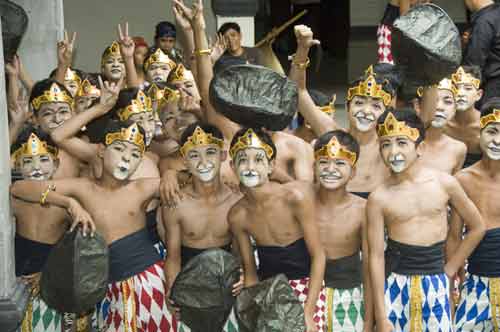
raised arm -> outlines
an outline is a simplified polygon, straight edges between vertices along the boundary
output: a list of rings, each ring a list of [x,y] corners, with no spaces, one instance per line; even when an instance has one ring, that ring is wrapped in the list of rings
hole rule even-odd
[[[197,67],[196,58],[193,54],[195,47],[194,39],[193,30],[189,21],[182,13],[182,11],[173,1],[172,6],[172,10],[177,28],[180,33],[180,38],[185,57],[185,61],[187,61],[189,65],[189,68],[193,74],[196,82],[198,78],[197,75]]]
[[[385,280],[384,233],[384,219],[382,206],[377,197],[377,191],[369,196],[367,204],[367,225],[369,258],[368,259],[371,282],[375,317],[377,327],[377,331],[390,332],[393,330],[392,325],[387,318],[385,310],[384,292],[385,288]]]
[[[319,44],[319,41],[313,39],[313,34],[310,28],[303,25],[299,25],[294,29],[297,40],[297,51],[293,58],[289,76],[289,78],[297,83],[299,91],[299,99],[298,110],[304,118],[310,125],[316,135],[319,136],[330,130],[338,129],[338,127],[333,118],[322,112],[314,103],[306,87],[306,71],[309,61],[308,53],[312,46]]]
[[[127,83],[127,87],[139,87],[140,85],[135,65],[134,58],[135,45],[133,39],[129,35],[128,21],[126,22],[124,32],[122,29],[120,24],[118,24],[118,41],[120,45],[120,52],[124,60],[126,73]]]
[[[74,116],[65,122],[51,133],[51,137],[57,145],[75,157],[82,161],[89,162],[95,157],[96,149],[94,145],[79,138],[75,137],[85,125],[97,118],[104,115],[112,109],[118,97],[119,91],[123,78],[121,78],[117,84],[108,82],[103,83],[101,78],[99,76],[99,81],[101,92],[100,102],[91,108]]]
[[[305,317],[306,319],[307,331],[316,331],[313,318],[317,301],[321,290],[324,276],[326,260],[324,250],[321,244],[318,230],[315,219],[314,210],[314,204],[311,190],[303,191],[296,188],[291,195],[296,214],[296,219],[300,222],[307,248],[311,257],[311,267],[308,296],[304,306]],[[303,183],[301,188],[310,188],[310,183]]]
[[[64,80],[66,72],[71,66],[72,62],[73,54],[73,50],[76,37],[76,32],[73,33],[71,40],[70,40],[67,32],[65,29],[64,34],[64,39],[58,42],[57,45],[58,64],[55,76],[55,80],[64,85]]]
[[[446,274],[451,278],[455,275],[482,239],[486,230],[485,224],[477,208],[464,191],[457,179],[447,174],[442,174],[442,180],[450,197],[450,203],[455,211],[459,214],[464,223],[467,228],[467,233],[448,259],[445,268]],[[454,227],[454,233],[458,232],[459,224]]]
[[[210,83],[213,77],[213,70],[208,43],[205,31],[205,23],[203,15],[203,7],[202,0],[197,0],[192,9],[187,8],[180,0],[174,0],[174,3],[182,10],[183,14],[191,23],[193,29],[195,45],[195,54],[198,67],[198,85],[207,121],[220,129],[224,136],[229,139],[234,136],[234,133],[241,127],[217,112],[210,102],[209,93],[209,89]]]

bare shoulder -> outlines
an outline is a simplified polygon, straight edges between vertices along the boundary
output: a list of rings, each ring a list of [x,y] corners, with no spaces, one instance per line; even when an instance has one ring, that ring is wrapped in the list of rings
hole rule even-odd
[[[290,147],[311,148],[310,144],[305,141],[301,138],[296,136],[289,133],[281,132],[277,132],[273,134],[273,137],[275,141],[275,143],[281,143],[285,144]]]
[[[387,184],[383,184],[379,186],[375,189],[375,190],[371,192],[367,199],[365,204],[365,208],[369,209],[368,208],[377,206],[383,208],[384,206],[390,198],[390,195],[388,195],[388,189]]]
[[[142,178],[131,181],[129,184],[133,186],[140,190],[155,190],[159,188],[160,183],[161,179],[158,177],[151,177],[149,178]]]
[[[285,198],[291,202],[297,202],[295,203],[301,202],[305,200],[312,199],[314,196],[314,188],[312,184],[308,182],[302,181],[292,181],[285,184],[281,184],[283,190],[282,194],[283,194]]]
[[[366,208],[367,200],[356,195],[349,193],[348,195],[353,207],[360,209],[364,209]]]

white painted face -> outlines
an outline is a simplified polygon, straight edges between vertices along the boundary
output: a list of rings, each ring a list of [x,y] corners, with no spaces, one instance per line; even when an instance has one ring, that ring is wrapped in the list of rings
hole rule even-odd
[[[457,84],[457,89],[458,91],[456,101],[456,110],[459,112],[463,112],[473,108],[475,104],[482,96],[482,90],[478,89],[471,83],[464,84]]]
[[[68,103],[64,102],[53,102],[49,103],[41,104],[40,108],[36,114],[36,120],[41,129],[45,132],[48,133],[57,128],[61,125],[66,121],[72,117],[73,113],[71,107]]]
[[[403,136],[388,136],[380,138],[380,152],[385,165],[390,168],[393,173],[401,173],[407,169],[416,161],[418,156],[415,142],[411,141],[407,136]]]
[[[489,124],[481,130],[480,139],[480,147],[483,153],[485,153],[488,158],[492,160],[500,160],[500,123],[494,122]]]
[[[264,150],[259,148],[245,148],[247,149],[240,150],[235,157],[233,167],[242,184],[248,188],[252,188],[260,186],[268,182],[273,168],[272,164],[268,159]]]
[[[167,79],[172,69],[168,64],[164,63],[152,63],[148,68],[146,72],[147,80],[152,83],[163,83],[167,82]]]
[[[103,157],[103,161],[104,169],[115,178],[122,181],[128,179],[137,169],[142,159],[142,154],[140,148],[136,145],[132,143],[124,141],[119,141],[117,140],[106,147]]]
[[[156,121],[153,112],[142,112],[144,113],[132,114],[129,119],[129,120],[140,125],[143,128],[145,132],[145,142],[146,146],[149,146],[154,136],[155,131],[156,127]]]
[[[17,162],[17,167],[21,174],[23,179],[30,180],[37,180],[42,181],[51,179],[53,175],[57,169],[57,162],[52,155],[48,154],[41,154],[43,155],[27,156],[22,156]]]
[[[214,144],[199,146],[193,148],[188,151],[185,157],[185,162],[188,169],[193,176],[204,182],[210,182],[214,180],[219,173],[222,160],[222,152],[218,146]]]
[[[339,158],[334,158],[332,159],[324,157],[326,158],[321,158],[315,161],[315,171],[317,179],[321,186],[329,190],[334,190],[346,185],[348,181],[352,178],[353,172],[353,168],[347,160]]]
[[[102,67],[102,72],[104,77],[108,80],[114,82],[118,82],[121,77],[125,75],[125,66],[124,61],[121,55],[109,55],[104,61]]]
[[[79,85],[77,81],[73,80],[65,80],[64,83],[64,85],[66,88],[70,93],[73,98],[74,98],[79,88]]]
[[[354,96],[352,100],[349,103],[349,119],[350,125],[354,127],[358,130],[362,132],[366,132],[371,130],[375,130],[376,126],[377,120],[383,113],[386,109],[381,98],[375,98],[360,96]]]
[[[441,128],[445,126],[455,115],[456,110],[456,106],[454,94],[449,90],[440,89],[438,92],[438,99],[436,107],[436,111],[432,120],[431,125],[435,128]]]

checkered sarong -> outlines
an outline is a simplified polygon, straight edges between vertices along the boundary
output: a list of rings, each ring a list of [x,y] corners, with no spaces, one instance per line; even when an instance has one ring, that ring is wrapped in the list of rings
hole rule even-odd
[[[105,298],[97,307],[97,326],[99,331],[120,332],[150,331],[169,332],[178,332],[178,324],[174,317],[167,310],[165,299],[165,281],[163,267],[163,262],[160,261],[152,265],[142,272],[128,279],[121,281],[108,284],[108,289]]]
[[[460,301],[455,314],[455,332],[478,331],[484,332],[495,331],[499,331],[500,317],[500,278],[494,278],[482,277],[474,275],[469,275],[463,285],[460,297]]]
[[[425,275],[421,276],[417,275],[410,276],[391,273],[385,283],[385,305],[387,317],[394,327],[393,331],[398,332],[408,332],[412,331],[431,332],[452,332],[452,327],[449,293],[450,286],[448,278],[445,274]]]
[[[326,320],[327,332],[362,332],[364,323],[364,313],[363,290],[361,286],[350,289],[340,289],[326,288],[326,301],[327,305],[326,316]]]
[[[326,301],[326,294],[325,289],[326,288],[322,287],[316,303],[315,312],[313,318],[316,323],[319,332],[325,332],[325,323]],[[295,280],[289,280],[289,283],[295,294],[302,303],[303,306],[306,302],[309,291],[309,277]]]
[[[380,24],[377,31],[378,55],[378,63],[387,63],[394,64],[392,53],[392,32],[391,27],[384,24]]]

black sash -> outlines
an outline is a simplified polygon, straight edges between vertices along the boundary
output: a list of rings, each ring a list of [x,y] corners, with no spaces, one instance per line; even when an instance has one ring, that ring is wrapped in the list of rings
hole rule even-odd
[[[158,207],[154,209],[147,212],[146,213],[146,226],[148,230],[153,243],[159,243],[161,240],[158,233],[157,226],[157,213]]]
[[[264,280],[282,273],[286,275],[289,280],[294,280],[309,277],[310,273],[311,258],[306,245],[305,240],[302,238],[285,247],[273,246],[257,246],[257,250],[259,259],[259,276],[261,280]]]
[[[427,275],[440,274],[444,272],[444,265],[445,261],[444,246],[445,242],[442,241],[430,246],[420,246],[404,244],[390,239],[388,239],[385,254],[386,275],[388,275],[392,272],[403,275]]]
[[[206,248],[202,249],[189,247],[185,246],[181,246],[181,267],[184,267],[189,261],[190,260],[196,256],[210,249],[217,249],[215,248]],[[231,254],[231,243],[230,243],[218,248],[224,250]]]
[[[152,265],[161,260],[161,258],[156,250],[148,232],[147,227],[138,231],[113,242],[109,246],[110,272],[110,282],[115,282],[124,280],[141,272],[142,272]]]
[[[471,255],[468,260],[468,272],[474,275],[488,277],[500,277],[500,228],[495,228],[487,231],[484,237]]]
[[[359,252],[352,255],[332,260],[327,260],[324,277],[326,287],[338,289],[351,289],[360,286],[362,283],[362,264]]]
[[[49,254],[54,245],[33,241],[16,234],[15,237],[15,260],[16,276],[18,277],[40,272],[45,264]]]
[[[359,197],[366,199],[368,199],[368,198],[370,194],[370,192],[350,192],[353,194]]]

